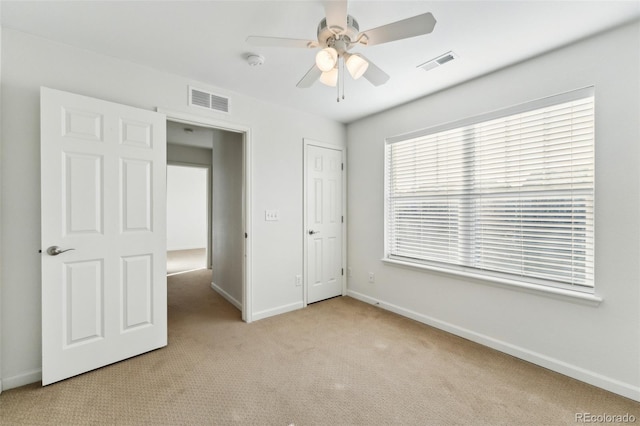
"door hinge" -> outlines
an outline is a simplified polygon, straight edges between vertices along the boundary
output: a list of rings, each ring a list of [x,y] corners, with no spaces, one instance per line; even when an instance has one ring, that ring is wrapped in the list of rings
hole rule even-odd
[[[341,163],[341,170],[344,170],[344,163]]]
[[[341,275],[344,276],[344,268],[341,268]]]
[[[248,238],[248,235],[245,231],[244,235],[245,239]]]
[[[341,222],[344,223],[344,216],[341,216]]]

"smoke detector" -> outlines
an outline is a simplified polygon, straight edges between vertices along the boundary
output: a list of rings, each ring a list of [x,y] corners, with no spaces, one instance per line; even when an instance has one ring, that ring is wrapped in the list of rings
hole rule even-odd
[[[263,64],[265,59],[262,55],[253,54],[249,54],[247,57],[247,61],[249,65],[253,67],[262,65]]]

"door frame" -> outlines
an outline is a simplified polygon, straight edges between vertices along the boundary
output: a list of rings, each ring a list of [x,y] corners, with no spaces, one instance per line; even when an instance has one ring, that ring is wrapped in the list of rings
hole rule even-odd
[[[245,241],[245,258],[243,264],[242,297],[242,320],[248,323],[252,322],[252,227],[251,202],[252,180],[251,151],[252,145],[251,128],[247,126],[193,114],[162,108],[157,108],[157,112],[165,114],[167,121],[177,122],[202,127],[243,134],[243,217],[244,231],[246,236]]]
[[[193,163],[167,160],[167,166],[175,166],[202,169],[206,169],[206,173],[207,215],[207,236],[206,259],[206,265],[207,269],[212,269],[212,225],[213,227],[212,218],[212,166],[208,165]]]
[[[307,190],[308,179],[307,175],[308,169],[308,150],[309,146],[313,146],[322,148],[335,150],[341,152],[343,168],[342,175],[342,215],[344,219],[341,229],[342,239],[342,264],[344,269],[346,269],[342,275],[342,296],[347,295],[347,279],[348,275],[347,258],[347,240],[346,236],[347,222],[347,184],[346,175],[347,171],[346,156],[346,147],[326,143],[307,138],[303,138],[303,227],[302,231],[303,251],[303,307],[307,307],[308,293],[308,242],[307,238],[308,222],[307,216],[308,212],[308,188]]]

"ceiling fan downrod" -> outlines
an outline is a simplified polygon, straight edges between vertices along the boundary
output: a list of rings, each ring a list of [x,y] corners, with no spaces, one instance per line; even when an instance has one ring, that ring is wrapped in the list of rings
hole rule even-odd
[[[340,74],[340,59],[338,59],[338,63],[336,65],[338,76],[336,84],[336,90],[337,96],[336,100],[338,104],[340,101],[340,92],[341,80],[343,80],[342,76]]]
[[[336,100],[339,104],[341,97],[343,101],[345,98],[345,86],[346,82],[345,75],[345,61],[343,57],[341,57],[336,65],[336,70],[338,74],[336,84],[337,97]],[[339,95],[342,90],[342,96]]]
[[[345,76],[345,60],[343,57],[342,64],[342,97],[343,101],[345,98],[345,94],[344,96],[345,90],[346,81]]]

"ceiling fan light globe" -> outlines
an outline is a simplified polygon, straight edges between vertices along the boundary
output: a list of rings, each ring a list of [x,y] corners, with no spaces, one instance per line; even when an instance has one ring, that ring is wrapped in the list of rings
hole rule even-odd
[[[333,48],[329,47],[319,51],[316,56],[316,64],[320,70],[324,72],[328,72],[332,70],[337,62],[338,58],[338,52]]]
[[[369,66],[369,63],[359,55],[354,54],[349,57],[346,62],[346,66],[352,78],[356,80],[360,78],[367,70]]]
[[[320,77],[320,82],[326,85],[331,87],[335,87],[337,85],[338,77],[338,68],[334,68],[329,71],[325,72],[322,73]]]

